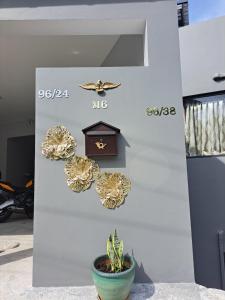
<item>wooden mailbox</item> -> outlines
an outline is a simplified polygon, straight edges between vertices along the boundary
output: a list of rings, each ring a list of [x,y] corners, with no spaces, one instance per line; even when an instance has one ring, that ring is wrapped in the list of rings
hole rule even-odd
[[[83,129],[82,131],[85,135],[85,152],[86,156],[90,157],[93,156],[115,156],[118,154],[117,147],[117,142],[118,134],[120,133],[120,129],[117,128],[104,122],[101,121],[94,124]]]

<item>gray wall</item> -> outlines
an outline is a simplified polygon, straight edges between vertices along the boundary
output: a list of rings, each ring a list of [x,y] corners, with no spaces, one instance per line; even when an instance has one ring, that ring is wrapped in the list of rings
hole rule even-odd
[[[215,73],[225,73],[225,16],[208,21],[184,27],[179,29],[182,74],[183,92],[183,96],[193,95],[225,90],[225,81],[218,83],[212,79]]]
[[[192,249],[185,159],[183,125],[183,110],[180,98],[180,89],[174,77],[170,76],[163,84],[163,90],[159,80],[160,70],[149,67],[130,67],[126,68],[73,68],[37,69],[37,89],[49,89],[57,87],[67,88],[70,93],[70,99],[53,101],[36,99],[36,167],[34,241],[34,286],[86,285],[91,283],[90,266],[95,257],[105,252],[105,243],[109,233],[116,227],[125,245],[125,252],[134,253],[138,264],[136,280],[140,282],[158,281],[163,282],[188,282],[194,280],[193,275]],[[77,155],[84,155],[84,137],[82,129],[100,120],[104,121],[121,129],[119,157],[98,162],[104,171],[122,171],[132,180],[132,189],[123,206],[115,210],[109,210],[103,207],[94,188],[82,193],[74,193],[66,186],[63,161],[53,162],[42,157],[40,146],[47,129],[58,124],[64,124],[77,139],[78,144]],[[105,98],[110,106],[104,110],[92,110],[91,100],[104,99],[95,93],[81,89],[77,84],[89,81],[95,81],[99,79],[122,83],[120,88],[107,92]],[[147,117],[145,111],[147,106],[176,106],[177,115],[164,117]]]
[[[144,64],[144,35],[124,35],[119,37],[119,39],[102,64],[102,66],[110,66],[108,67],[115,66],[143,66]]]
[[[190,203],[191,210],[192,230],[194,256],[195,276],[196,282],[211,288],[222,288],[220,267],[224,268],[225,267],[220,265],[218,237],[218,231],[222,230],[225,231],[225,219],[224,215],[225,209],[225,187],[224,183],[225,175],[225,157],[215,157],[191,158],[187,160],[189,185]]]
[[[222,288],[221,281],[218,240],[218,230],[225,230],[225,218],[224,214],[225,210],[225,187],[224,183],[225,175],[225,157],[214,156],[212,157],[206,157],[190,158],[187,160],[189,185],[189,193],[191,212],[192,230],[195,278],[197,283],[213,288]],[[225,81],[218,83],[212,80],[215,73],[225,73],[225,17],[221,17],[205,22],[184,27],[179,29],[181,57],[183,95],[187,96],[221,91],[225,90]]]

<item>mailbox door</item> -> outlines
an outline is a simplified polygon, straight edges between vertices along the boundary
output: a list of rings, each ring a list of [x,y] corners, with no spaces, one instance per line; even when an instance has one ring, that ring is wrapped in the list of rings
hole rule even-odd
[[[117,136],[115,135],[86,135],[85,139],[86,145],[86,156],[90,157],[93,156],[113,156],[117,155]]]

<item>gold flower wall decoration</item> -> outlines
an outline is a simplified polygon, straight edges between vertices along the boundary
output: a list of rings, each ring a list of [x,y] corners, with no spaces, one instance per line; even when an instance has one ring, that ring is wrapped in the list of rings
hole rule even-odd
[[[99,173],[99,167],[97,163],[95,161],[85,157],[84,157],[75,156],[70,159],[67,162],[65,166],[65,173],[67,176],[67,183],[68,185],[73,191],[78,192],[84,191],[88,189],[96,178]]]
[[[77,145],[75,140],[66,127],[62,126],[57,126],[49,129],[46,134],[44,141],[42,144],[42,153],[45,157],[53,160],[66,159],[67,159],[74,155],[75,151],[75,149]]]
[[[130,190],[131,188],[131,183],[129,179],[124,175],[120,173],[116,173],[104,172],[105,173],[100,173],[96,181],[96,190],[100,197],[102,203],[104,207],[111,209],[113,209],[120,206],[120,205],[124,203],[125,198]]]

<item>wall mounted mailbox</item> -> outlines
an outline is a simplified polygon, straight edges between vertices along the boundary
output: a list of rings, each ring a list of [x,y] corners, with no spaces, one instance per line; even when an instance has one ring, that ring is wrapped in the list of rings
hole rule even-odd
[[[120,129],[117,128],[104,122],[101,121],[94,124],[83,129],[82,131],[85,135],[85,152],[86,156],[90,157],[93,156],[115,156],[118,154],[117,147],[117,142],[118,134],[120,133]]]

